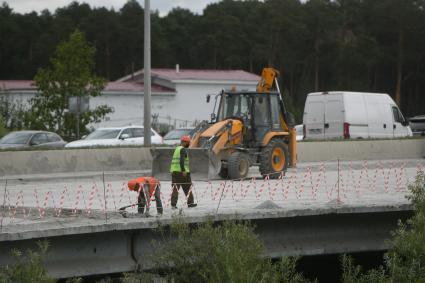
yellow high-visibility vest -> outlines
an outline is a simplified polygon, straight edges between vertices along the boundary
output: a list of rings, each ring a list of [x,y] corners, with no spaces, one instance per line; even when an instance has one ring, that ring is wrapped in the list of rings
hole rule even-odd
[[[171,164],[170,171],[171,172],[183,172],[181,171],[180,162],[180,153],[183,146],[177,146],[174,152]],[[187,154],[184,161],[185,172],[190,172],[189,165],[189,158],[188,154]]]

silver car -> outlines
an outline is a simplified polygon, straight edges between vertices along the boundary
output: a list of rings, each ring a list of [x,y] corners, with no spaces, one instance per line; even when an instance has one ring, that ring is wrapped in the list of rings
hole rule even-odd
[[[69,148],[79,148],[102,147],[125,146],[143,146],[144,142],[144,126],[126,126],[124,127],[118,127],[98,128],[83,139],[75,141],[69,143],[64,147]],[[155,131],[151,128],[151,144],[162,144],[163,142],[162,137]]]
[[[425,115],[419,115],[421,116],[417,116],[409,118],[409,124],[413,133],[413,136],[425,136]]]
[[[15,149],[38,148],[63,148],[66,143],[58,134],[52,132],[42,131],[16,131],[10,133],[6,135],[0,139],[0,149]]]

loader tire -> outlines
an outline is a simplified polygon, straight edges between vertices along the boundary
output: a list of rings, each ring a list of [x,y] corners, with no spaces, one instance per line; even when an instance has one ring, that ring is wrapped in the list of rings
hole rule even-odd
[[[287,169],[289,160],[289,156],[287,146],[282,140],[276,139],[272,139],[267,146],[263,148],[260,158],[260,163],[259,170],[264,179],[267,175],[271,179],[276,179],[280,177],[281,172],[285,172]]]
[[[228,169],[222,166],[220,170],[219,175],[222,179],[228,179]]]
[[[248,156],[242,152],[240,152],[236,151],[229,156],[227,165],[228,177],[231,179],[240,179],[245,178],[248,174],[250,164]]]

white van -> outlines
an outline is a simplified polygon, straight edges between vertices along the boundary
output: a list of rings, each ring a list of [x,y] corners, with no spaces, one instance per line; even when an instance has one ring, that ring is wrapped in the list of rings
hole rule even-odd
[[[305,105],[303,119],[305,139],[365,138],[387,138],[412,136],[412,132],[407,121],[405,119],[396,104],[388,94],[376,93],[346,92],[333,91],[331,92],[321,92],[308,94]]]

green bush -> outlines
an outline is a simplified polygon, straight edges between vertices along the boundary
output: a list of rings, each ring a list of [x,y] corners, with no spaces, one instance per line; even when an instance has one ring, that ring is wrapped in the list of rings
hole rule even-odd
[[[264,248],[261,242],[255,234],[253,226],[247,223],[231,221],[226,221],[219,225],[214,225],[210,222],[192,227],[178,219],[171,227],[171,233],[163,233],[163,240],[155,243],[156,252],[152,259],[158,270],[165,270],[168,279],[172,282],[236,282],[308,282],[303,277],[295,271],[296,259],[286,258],[275,264],[261,256]]]
[[[15,264],[10,266],[0,267],[0,282],[3,283],[31,283],[35,282],[40,283],[51,283],[56,282],[54,279],[49,277],[45,268],[43,264],[43,258],[45,257],[48,247],[48,241],[40,242],[37,243],[39,251],[28,250],[25,254],[18,250],[13,250],[12,253],[16,260]]]
[[[346,283],[384,283],[389,281],[382,266],[377,269],[373,269],[365,273],[363,273],[361,266],[355,265],[354,260],[350,256],[344,255],[341,257],[343,273],[341,282]]]
[[[425,176],[423,172],[419,172],[414,183],[408,186],[411,193],[407,198],[412,202],[414,214],[406,223],[399,222],[398,229],[392,233],[393,237],[390,241],[390,248],[384,257],[386,263],[383,267],[363,273],[360,266],[355,266],[351,258],[344,256],[342,260],[343,271],[342,282],[347,283],[361,282],[366,283],[378,282],[376,283],[387,282],[407,283],[414,282],[425,282]]]
[[[422,171],[417,175],[415,183],[409,186],[409,188],[412,194],[408,197],[412,203],[414,211],[414,215],[405,223],[399,223],[399,227],[393,234],[393,238],[391,242],[391,247],[385,257],[386,262],[392,282],[425,282],[425,177]]]

